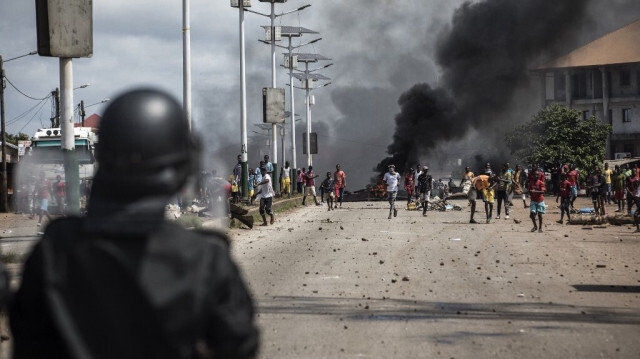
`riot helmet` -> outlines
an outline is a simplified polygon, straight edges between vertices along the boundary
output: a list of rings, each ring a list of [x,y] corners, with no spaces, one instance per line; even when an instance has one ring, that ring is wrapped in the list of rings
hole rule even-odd
[[[183,187],[190,176],[197,173],[199,149],[197,140],[191,133],[188,122],[181,105],[169,95],[161,91],[150,89],[137,89],[125,93],[117,97],[106,109],[99,128],[99,140],[96,147],[98,167],[93,190],[99,189],[100,193],[132,199],[157,194],[173,195]]]

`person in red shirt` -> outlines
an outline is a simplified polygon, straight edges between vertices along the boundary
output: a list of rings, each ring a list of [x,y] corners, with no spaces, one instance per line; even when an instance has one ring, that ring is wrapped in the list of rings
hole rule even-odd
[[[556,223],[563,224],[564,213],[566,213],[568,221],[567,223],[570,223],[570,214],[571,190],[571,185],[567,178],[567,174],[563,172],[560,175],[560,181],[559,194],[556,198],[556,204],[559,198],[561,199],[561,218]]]
[[[345,172],[341,170],[340,164],[336,164],[336,170],[334,173],[334,181],[335,191],[336,201],[338,202],[341,209],[343,198],[344,190],[346,186],[346,176]]]
[[[58,208],[58,213],[62,215],[65,211],[65,205],[64,201],[65,195],[65,182],[62,182],[62,177],[57,174],[56,181],[52,186],[54,196],[56,200],[56,204]]]
[[[46,216],[50,223],[52,219],[48,211],[48,207],[50,196],[51,187],[51,183],[45,177],[45,172],[40,172],[39,176],[39,180],[35,187],[35,194],[40,204],[39,213],[39,217],[38,221],[37,226],[41,225],[43,215]]]
[[[567,175],[567,179],[569,182],[571,186],[570,204],[571,208],[574,208],[574,201],[576,200],[578,193],[578,182],[579,174],[577,170],[576,169],[575,165],[572,164],[570,168],[571,168],[571,172],[570,170]]]
[[[414,183],[414,171],[411,167],[404,177],[404,187],[407,192],[408,196],[407,199],[407,203],[408,205],[411,201],[413,194],[415,184]]]
[[[542,228],[543,216],[546,212],[546,206],[544,202],[544,193],[546,189],[545,184],[545,175],[541,171],[537,171],[538,175],[537,179],[534,183],[530,184],[530,190],[529,190],[531,199],[530,210],[530,217],[533,223],[533,227],[531,232],[536,232],[534,231],[542,232]],[[536,214],[538,218],[538,224],[536,224]]]

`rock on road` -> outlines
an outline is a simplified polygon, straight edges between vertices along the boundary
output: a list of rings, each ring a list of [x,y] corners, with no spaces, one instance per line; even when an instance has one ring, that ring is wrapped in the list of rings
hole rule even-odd
[[[262,334],[261,358],[640,358],[640,238],[630,226],[588,227],[555,224],[559,216],[549,207],[544,233],[532,233],[528,213],[519,201],[512,209],[511,219],[493,219],[491,224],[468,224],[469,212],[466,201],[459,201],[463,211],[429,212],[426,218],[418,211],[400,210],[397,218],[388,221],[388,204],[384,202],[345,203],[342,209],[328,212],[326,206],[309,206],[278,217],[273,226],[231,230],[232,251],[251,287],[258,309],[258,321]],[[478,203],[477,219],[484,219],[482,204]]]

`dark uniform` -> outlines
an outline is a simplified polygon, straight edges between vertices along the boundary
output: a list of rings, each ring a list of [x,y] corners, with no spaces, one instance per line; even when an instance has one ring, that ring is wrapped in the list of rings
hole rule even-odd
[[[22,283],[10,311],[11,328],[14,335],[14,358],[198,358],[204,357],[229,358],[252,358],[257,354],[258,332],[254,324],[254,308],[248,292],[236,266],[231,259],[226,238],[222,233],[189,231],[164,219],[164,206],[195,170],[192,162],[197,158],[195,148],[179,139],[189,136],[186,122],[173,123],[184,118],[179,104],[164,94],[151,90],[138,90],[124,95],[113,102],[103,118],[98,156],[101,165],[95,177],[87,217],[59,219],[51,223],[25,264]],[[143,132],[145,121],[163,127],[153,140],[163,142],[169,148],[150,152],[136,150],[145,143],[131,143],[119,135],[119,131]],[[139,126],[122,126],[122,121],[130,121],[135,116]],[[125,152],[130,153],[134,163],[128,163]],[[170,135],[175,142],[164,141]]]

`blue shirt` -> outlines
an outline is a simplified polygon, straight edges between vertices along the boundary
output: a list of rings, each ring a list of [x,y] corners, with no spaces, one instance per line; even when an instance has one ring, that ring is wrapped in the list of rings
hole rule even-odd
[[[273,171],[273,164],[270,162],[266,162],[265,164],[265,168],[267,172],[267,173],[271,174]]]
[[[248,190],[254,190],[254,181],[256,177],[255,174],[250,174],[248,178],[249,179],[248,184]]]

